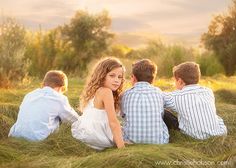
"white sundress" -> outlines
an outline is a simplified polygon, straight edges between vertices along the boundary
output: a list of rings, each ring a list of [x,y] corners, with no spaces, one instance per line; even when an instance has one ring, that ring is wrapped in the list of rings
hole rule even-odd
[[[72,136],[77,139],[83,142],[90,147],[98,150],[102,150],[105,148],[114,146],[113,136],[109,125],[107,113],[106,111],[102,109],[98,109],[94,107],[94,98],[90,100],[83,113],[77,121],[72,124],[71,128]]]

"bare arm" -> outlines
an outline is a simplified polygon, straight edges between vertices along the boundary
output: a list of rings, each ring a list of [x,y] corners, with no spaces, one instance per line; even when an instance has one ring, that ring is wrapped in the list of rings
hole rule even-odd
[[[109,123],[113,136],[113,138],[117,146],[117,148],[121,148],[124,147],[124,142],[122,137],[122,133],[120,124],[116,116],[116,114],[114,104],[114,100],[113,95],[111,90],[107,88],[104,88],[102,92],[103,92],[102,101],[103,99],[104,107],[108,115],[108,119]]]

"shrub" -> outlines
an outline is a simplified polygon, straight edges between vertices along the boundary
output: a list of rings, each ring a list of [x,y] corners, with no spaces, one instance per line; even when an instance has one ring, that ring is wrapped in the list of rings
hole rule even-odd
[[[201,72],[202,75],[207,76],[212,76],[220,73],[224,73],[224,69],[222,65],[219,62],[214,54],[215,53],[213,53],[206,52],[201,55],[197,57],[197,62],[200,66]]]
[[[0,59],[0,87],[7,87],[11,86],[14,81],[22,81],[27,74],[26,66],[28,65],[24,59],[25,45],[26,40],[25,37],[26,32],[24,28],[24,27],[17,23],[14,19],[9,18],[5,20],[4,20],[2,24],[0,24]]]

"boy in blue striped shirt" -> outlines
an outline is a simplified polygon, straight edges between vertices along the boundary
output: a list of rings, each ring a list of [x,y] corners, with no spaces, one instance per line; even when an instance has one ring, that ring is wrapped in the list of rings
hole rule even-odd
[[[173,74],[177,90],[166,94],[165,99],[165,107],[174,111],[178,113],[179,128],[182,132],[194,138],[199,139],[206,139],[212,136],[217,136],[227,134],[227,129],[222,119],[216,114],[215,99],[213,92],[210,88],[205,87],[198,85],[199,80],[201,75],[199,65],[193,62],[186,62],[173,67]]]
[[[158,88],[153,86],[152,84],[155,78],[157,70],[157,67],[154,63],[147,59],[143,59],[143,60],[136,62],[132,67],[131,84],[132,82],[133,87],[129,89],[123,94],[121,102],[121,113],[124,119],[123,130],[124,136],[124,140],[135,143],[161,144],[168,143],[169,137],[168,129],[166,125],[163,120],[164,110],[164,95],[162,91]]]

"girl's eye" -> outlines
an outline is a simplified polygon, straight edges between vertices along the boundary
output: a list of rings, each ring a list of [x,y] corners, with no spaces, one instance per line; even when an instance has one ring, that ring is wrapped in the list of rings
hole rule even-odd
[[[112,75],[108,75],[111,77],[115,77],[115,75],[111,74]]]
[[[117,77],[120,79],[123,79],[123,77],[121,76]]]

